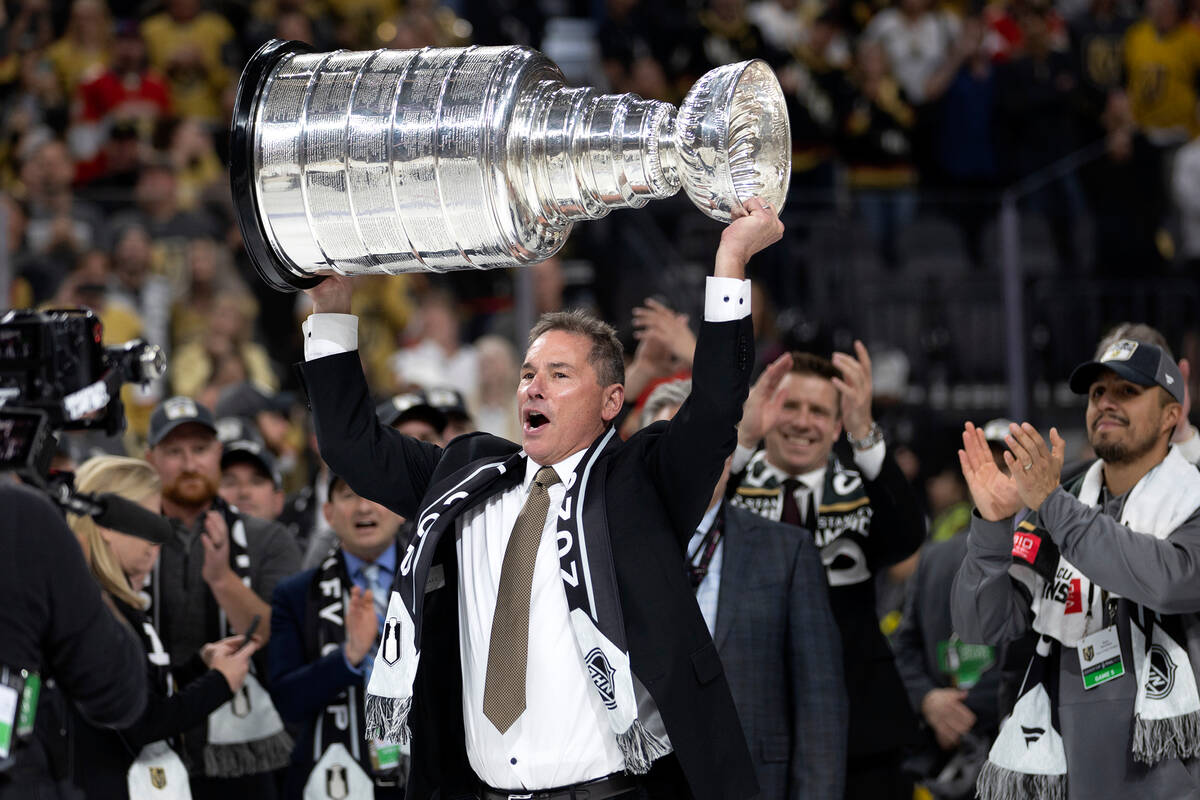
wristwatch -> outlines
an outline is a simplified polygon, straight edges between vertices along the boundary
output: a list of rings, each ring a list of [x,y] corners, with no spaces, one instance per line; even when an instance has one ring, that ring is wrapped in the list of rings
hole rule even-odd
[[[847,429],[846,436],[848,442],[855,451],[864,451],[870,449],[883,440],[884,436],[883,431],[879,424],[873,421],[869,430],[865,436],[861,439],[853,437]]]

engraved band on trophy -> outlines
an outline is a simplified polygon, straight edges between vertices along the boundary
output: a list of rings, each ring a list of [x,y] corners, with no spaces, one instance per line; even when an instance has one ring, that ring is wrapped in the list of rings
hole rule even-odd
[[[567,88],[560,70],[541,53],[522,46],[314,53],[298,42],[271,41],[254,54],[239,82],[231,141],[231,173],[234,201],[246,246],[261,276],[283,292],[312,287],[326,274],[397,273],[519,266],[543,260],[562,247],[575,220],[598,219],[614,208],[637,207],[683,190],[703,213],[724,223],[743,213],[741,202],[757,195],[779,209],[785,200],[791,169],[789,124],[781,89],[771,69],[758,59],[708,71],[692,88],[679,108],[632,94],[603,95],[590,88]]]

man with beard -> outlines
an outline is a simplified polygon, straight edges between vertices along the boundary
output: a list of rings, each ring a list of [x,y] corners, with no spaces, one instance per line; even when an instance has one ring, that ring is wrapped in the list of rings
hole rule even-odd
[[[241,514],[218,497],[221,451],[212,412],[187,397],[171,397],[154,410],[150,422],[147,459],[157,470],[163,483],[162,512],[175,523],[176,537],[163,545],[159,562],[146,589],[152,603],[149,610],[173,664],[183,663],[206,642],[252,631],[264,642],[269,638],[270,598],[277,583],[298,570],[300,557],[295,543],[280,524]],[[240,693],[210,716],[206,725],[184,736],[184,753],[189,766],[193,798],[225,798],[232,796],[275,797],[272,771],[288,764],[291,742],[267,694],[252,672]]]
[[[999,645],[1025,638],[1034,640],[1034,654],[1011,716],[1002,727],[977,784],[984,800],[1036,786],[1038,796],[1099,799],[1134,796],[1195,797],[1200,776],[1200,704],[1193,664],[1200,649],[1200,474],[1169,442],[1182,414],[1184,379],[1176,362],[1159,346],[1126,338],[1113,342],[1098,359],[1079,366],[1070,377],[1071,389],[1087,396],[1086,436],[1099,458],[1083,474],[1060,485],[1065,443],[1052,428],[1049,448],[1032,424],[1011,425],[1004,458],[1010,474],[1005,476],[992,459],[981,431],[967,424],[959,457],[976,509],[952,596],[953,625],[964,641]]]

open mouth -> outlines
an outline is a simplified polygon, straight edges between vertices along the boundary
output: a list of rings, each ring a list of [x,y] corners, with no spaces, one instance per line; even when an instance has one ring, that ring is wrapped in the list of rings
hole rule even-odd
[[[357,529],[373,529],[379,526],[375,520],[359,520],[354,523],[354,527]]]
[[[525,415],[525,423],[528,430],[536,430],[548,424],[550,420],[543,414],[536,411],[528,411]]]

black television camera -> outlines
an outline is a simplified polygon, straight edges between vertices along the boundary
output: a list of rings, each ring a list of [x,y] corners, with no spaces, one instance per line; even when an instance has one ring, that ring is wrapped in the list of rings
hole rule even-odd
[[[116,347],[102,346],[102,323],[92,311],[84,309],[46,311],[13,310],[0,319],[0,471],[16,471],[24,480],[44,488],[56,442],[55,434],[63,430],[102,429],[112,436],[125,428],[124,408],[119,396],[121,385],[127,382],[145,383],[164,374],[166,362],[161,349],[138,339]]]

